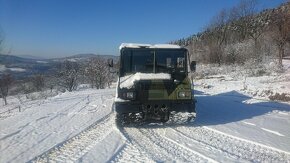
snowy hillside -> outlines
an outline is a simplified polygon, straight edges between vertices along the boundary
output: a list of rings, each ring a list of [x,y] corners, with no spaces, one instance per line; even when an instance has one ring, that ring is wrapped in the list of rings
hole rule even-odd
[[[177,125],[171,124],[148,124],[141,126],[130,126],[118,129],[115,124],[112,108],[115,93],[114,89],[101,90],[85,89],[70,93],[65,93],[43,100],[25,101],[20,105],[17,100],[10,97],[11,104],[5,107],[1,102],[0,117],[0,162],[46,162],[50,161],[57,162],[162,162],[257,162],[290,162],[290,102],[278,102],[270,101],[265,90],[269,90],[274,93],[279,92],[290,93],[290,86],[289,73],[287,70],[283,75],[254,77],[236,79],[229,75],[215,75],[195,81],[195,93],[197,100],[197,119],[194,123]],[[16,108],[21,105],[21,111],[1,112],[10,108]]]

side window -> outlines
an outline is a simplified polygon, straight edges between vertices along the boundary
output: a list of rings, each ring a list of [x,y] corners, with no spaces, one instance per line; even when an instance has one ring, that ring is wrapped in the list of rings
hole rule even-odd
[[[130,64],[132,61],[131,51],[127,50],[129,51],[124,51],[123,54],[123,59],[122,57],[123,62],[122,67],[124,73],[132,72],[131,71],[131,67],[130,65],[132,64]]]
[[[184,63],[185,59],[182,57],[178,57],[177,60],[177,68],[184,68]]]
[[[171,58],[166,58],[166,66],[167,68],[171,68],[172,66]]]

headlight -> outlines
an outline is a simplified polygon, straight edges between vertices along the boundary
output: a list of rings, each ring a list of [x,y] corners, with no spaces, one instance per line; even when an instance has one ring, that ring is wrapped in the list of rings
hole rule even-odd
[[[187,98],[191,97],[191,92],[187,91],[182,91],[178,92],[178,97],[181,98]]]
[[[121,94],[121,98],[127,100],[134,100],[136,97],[136,93],[134,92],[122,92]]]
[[[134,93],[132,92],[127,92],[126,94],[126,98],[131,99],[135,98],[134,97]]]

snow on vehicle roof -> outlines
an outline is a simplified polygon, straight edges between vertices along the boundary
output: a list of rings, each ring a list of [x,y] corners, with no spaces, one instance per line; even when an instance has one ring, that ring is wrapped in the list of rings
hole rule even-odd
[[[123,48],[157,48],[172,49],[180,49],[183,47],[177,46],[179,45],[167,44],[154,44],[156,45],[147,44],[131,43],[122,43],[119,48],[121,50]]]
[[[119,48],[121,50],[123,48],[138,48],[147,47],[147,48],[153,45],[149,44],[145,44],[133,43],[122,43]]]
[[[170,44],[156,44],[151,47],[153,48],[167,48],[174,49],[178,49],[183,48],[178,45]]]

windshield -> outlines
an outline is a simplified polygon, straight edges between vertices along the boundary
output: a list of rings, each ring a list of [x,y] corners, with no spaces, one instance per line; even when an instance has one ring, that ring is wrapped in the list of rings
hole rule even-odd
[[[185,58],[186,54],[184,50],[156,50],[155,61],[156,64],[155,67],[157,73],[162,73],[160,72],[168,73],[172,73],[176,72],[176,73],[180,72],[181,73],[185,72]]]
[[[133,50],[125,50],[123,51],[122,60],[122,71],[124,75],[131,74],[137,72],[152,73],[153,71],[154,53],[150,51],[152,50],[146,49],[137,49]]]
[[[126,49],[122,51],[122,59],[121,74],[119,75],[123,76],[134,73],[138,72],[147,73],[184,73],[186,69],[186,59],[185,61],[186,55],[186,51],[183,49],[130,49]]]

